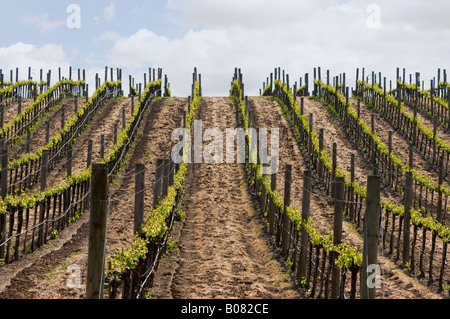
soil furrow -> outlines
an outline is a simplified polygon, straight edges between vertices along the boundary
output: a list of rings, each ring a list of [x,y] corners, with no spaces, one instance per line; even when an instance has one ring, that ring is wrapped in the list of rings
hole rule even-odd
[[[153,200],[154,167],[157,158],[165,158],[169,156],[171,147],[170,138],[171,131],[181,125],[182,111],[187,104],[187,98],[171,98],[152,102],[143,117],[128,158],[109,189],[110,198],[106,253],[106,259],[117,250],[129,246],[133,239],[134,207],[134,167],[136,163],[145,164],[146,170],[145,212],[148,213],[150,204]],[[50,241],[48,247],[43,247],[34,255],[26,255],[19,261],[4,267],[0,268],[0,277],[5,279],[1,286],[0,298],[45,299],[75,299],[84,298],[87,263],[89,210],[74,223],[63,231],[57,239]],[[76,265],[82,274],[81,288],[69,288],[66,281],[70,275],[67,271],[69,265]]]
[[[29,153],[32,153],[46,145],[46,122],[50,122],[49,133],[50,140],[57,132],[61,131],[61,122],[62,112],[64,111],[65,122],[75,114],[74,102],[74,98],[69,98],[61,101],[55,109],[47,114],[39,120],[39,125],[32,130],[30,136],[30,146]],[[25,132],[21,137],[20,141],[8,149],[9,153],[11,157],[10,160],[18,159],[26,153],[27,141],[27,135]]]
[[[251,197],[248,192],[242,167],[237,163],[217,163],[209,164],[202,163],[191,164],[185,191],[185,196],[182,202],[182,208],[185,214],[174,253],[169,252],[166,259],[167,263],[172,263],[172,268],[165,271],[164,280],[170,284],[156,280],[152,294],[154,298],[298,298],[300,294],[294,287],[283,267],[275,258],[258,214],[253,210]],[[217,128],[224,133],[226,128],[236,128],[234,105],[226,98],[203,98],[198,115],[203,121],[203,129]],[[164,272],[164,263],[159,266],[159,271]],[[210,141],[205,141],[203,146],[208,145]],[[172,258],[171,253],[179,258]]]
[[[338,147],[338,164],[344,171],[349,170],[350,154],[355,154],[356,174],[357,179],[364,181],[371,172],[371,168],[352,147],[352,143],[347,140],[339,122],[319,103],[308,99],[304,99],[304,109],[306,114],[313,113],[314,128],[325,128],[325,146],[330,153],[329,145],[335,142]],[[380,255],[378,260],[382,270],[382,288],[377,290],[377,298],[439,298],[439,296],[430,291],[426,286],[418,282],[390,260]],[[252,98],[249,102],[253,107],[254,121],[260,125],[280,126],[280,132],[289,127],[289,123],[281,115],[281,108],[277,103],[266,98]],[[311,196],[311,216],[315,222],[317,228],[321,231],[332,232],[333,226],[333,207],[327,204],[327,196]],[[288,147],[283,146],[291,144],[283,140],[296,138],[290,134],[284,137],[280,134],[280,163],[287,162],[293,162],[300,166],[303,162],[303,153],[294,152]],[[353,224],[343,221],[343,240],[348,241],[353,247],[357,247],[362,252],[363,239]],[[318,192],[313,186],[313,193]],[[294,184],[299,182],[293,180]],[[296,207],[301,209],[301,205]]]

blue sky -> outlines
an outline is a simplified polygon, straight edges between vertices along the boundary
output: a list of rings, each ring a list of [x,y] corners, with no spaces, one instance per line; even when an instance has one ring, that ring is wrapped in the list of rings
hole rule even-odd
[[[69,67],[87,69],[88,81],[92,82],[96,72],[102,76],[105,65],[123,68],[127,82],[129,73],[139,82],[143,81],[143,74],[150,67],[161,67],[168,76],[174,96],[185,96],[189,94],[192,69],[196,66],[202,74],[205,95],[227,95],[234,67],[242,68],[248,95],[257,95],[263,83],[274,67],[280,66],[295,79],[312,72],[314,67],[321,66],[323,70],[330,69],[332,76],[346,71],[350,83],[357,67],[366,67],[366,73],[374,70],[393,80],[396,67],[406,68],[408,73],[420,72],[426,83],[436,74],[437,68],[448,69],[450,46],[450,21],[447,16],[450,11],[450,2],[443,0],[422,1],[416,0],[404,1],[327,0],[319,1],[295,0],[230,0],[226,1],[208,0],[131,0],[61,1],[1,0],[0,7],[2,36],[0,40],[0,66],[6,74],[15,67],[20,67],[22,77],[26,76],[26,67],[31,65],[35,71],[42,67],[46,71],[61,66],[65,75]],[[69,29],[66,19],[71,15],[66,10],[72,3],[80,7],[80,28]]]

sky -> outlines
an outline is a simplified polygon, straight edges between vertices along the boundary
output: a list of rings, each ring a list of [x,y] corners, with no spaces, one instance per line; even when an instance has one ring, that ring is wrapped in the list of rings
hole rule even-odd
[[[365,68],[366,75],[373,71],[394,82],[397,67],[406,69],[407,76],[419,72],[427,87],[439,68],[448,70],[450,60],[450,1],[440,0],[421,1],[417,0],[380,1],[350,0],[229,0],[225,1],[211,0],[94,0],[49,0],[43,1],[21,0],[0,0],[0,25],[2,35],[0,39],[0,66],[9,81],[9,70],[19,67],[22,80],[28,76],[28,66],[32,67],[34,79],[38,78],[40,69],[53,71],[52,83],[56,80],[57,68],[61,67],[63,76],[68,77],[69,67],[85,69],[88,83],[93,83],[97,72],[103,80],[105,66],[122,69],[126,87],[130,74],[139,84],[149,68],[161,68],[168,77],[173,96],[189,96],[194,66],[202,73],[203,96],[227,96],[235,67],[240,68],[243,73],[246,95],[255,96],[275,67],[279,67],[289,74],[292,83],[308,72],[312,80],[314,67],[320,67],[324,78],[327,69],[333,77],[345,72],[350,88],[355,81],[356,68]]]

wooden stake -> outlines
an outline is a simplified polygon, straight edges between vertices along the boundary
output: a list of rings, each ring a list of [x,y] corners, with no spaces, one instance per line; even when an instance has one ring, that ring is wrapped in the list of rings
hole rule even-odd
[[[135,234],[139,231],[142,226],[144,222],[144,199],[145,191],[144,193],[145,187],[145,165],[141,164],[135,164],[135,195],[134,218],[134,232]]]
[[[288,164],[287,163],[285,171],[285,176],[284,199],[284,211],[282,217],[282,233],[281,231],[282,252],[283,256],[288,257],[289,235],[289,231],[288,226],[289,222],[289,218],[287,215],[287,208],[290,204],[291,189],[292,177],[292,165]]]
[[[443,199],[441,185],[442,187],[444,172],[443,167],[444,163],[444,159],[442,154],[439,159],[439,163],[438,170],[439,174],[438,181],[438,200],[437,213],[436,218],[438,222],[443,223],[443,207],[442,203]]]
[[[48,144],[50,139],[50,123],[48,120],[46,123],[46,144]]]
[[[332,154],[332,169],[331,188],[331,197],[334,198],[335,198],[335,181],[336,177],[337,161],[337,144],[335,143],[333,143]]]
[[[406,175],[405,193],[404,209],[403,222],[404,222],[403,229],[403,266],[410,262],[410,233],[411,219],[410,210],[412,206],[413,192],[413,179],[411,171],[407,171],[405,175]]]
[[[87,160],[87,164],[86,168],[89,168],[91,165],[92,154],[93,146],[93,142],[94,141],[90,140],[88,142]]]
[[[363,262],[360,277],[360,299],[375,299],[375,286],[368,283],[368,273],[370,265],[377,265],[378,236],[380,221],[380,212],[381,208],[380,203],[380,176],[368,176],[367,184],[366,210],[364,224],[364,235]]]
[[[106,164],[93,164],[92,169],[92,189],[91,208],[89,226],[89,236],[88,259],[86,290],[86,299],[103,299],[104,266],[106,237],[106,230],[108,210],[108,172]]]
[[[335,182],[334,210],[334,222],[333,233],[334,245],[339,245],[342,241],[342,229],[344,205],[344,195],[345,181],[344,177],[336,177]],[[332,277],[331,298],[335,299],[339,298],[340,278],[340,268],[336,267],[332,267]],[[332,260],[334,265],[334,261],[336,257],[333,253]]]
[[[301,243],[299,261],[298,275],[298,279],[300,282],[306,278],[307,274],[307,257],[309,254],[309,238],[305,228],[304,224],[310,216],[310,205],[311,183],[312,175],[310,170],[304,172],[303,181],[302,211],[302,216],[301,239],[300,237]]]
[[[47,150],[43,150],[42,153],[42,159],[41,172],[40,189],[42,192],[45,191],[46,187],[46,181],[48,169],[48,165],[49,151]]]
[[[67,177],[70,177],[72,174],[72,147],[73,146],[69,145],[67,151]]]
[[[4,139],[2,139],[0,143],[1,145],[1,154],[0,152],[1,160],[0,185],[0,195],[3,200],[7,196],[8,176],[8,156],[7,147]],[[4,243],[6,239],[6,214],[0,214],[0,244]],[[5,244],[0,247],[0,259],[5,259]]]

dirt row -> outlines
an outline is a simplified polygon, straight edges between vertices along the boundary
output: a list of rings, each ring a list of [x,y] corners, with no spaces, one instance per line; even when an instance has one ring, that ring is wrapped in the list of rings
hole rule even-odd
[[[104,154],[106,155],[114,144],[114,125],[121,122],[122,116],[122,109],[130,110],[131,109],[131,99],[111,99],[99,107],[86,126],[82,128],[82,134],[76,139],[76,143],[72,147],[72,174],[74,175],[83,172],[87,167],[87,160],[89,139],[93,142],[91,159],[92,163],[97,162],[100,158],[101,135],[104,135]],[[54,185],[58,185],[64,182],[67,178],[67,159],[66,154],[63,154],[63,158],[51,169],[47,176],[47,187]],[[40,185],[36,184],[25,191],[28,195],[32,194],[38,190]],[[118,135],[122,128],[121,123],[118,128]],[[127,119],[131,116],[131,111],[127,115]]]
[[[361,110],[361,118],[367,123],[371,123],[372,114],[374,117],[374,125],[376,133],[380,138],[383,143],[388,144],[389,135],[389,131],[392,131],[392,147],[393,153],[401,159],[404,165],[408,163],[409,157],[409,143],[405,137],[393,128],[393,127],[388,121],[383,118],[374,110],[363,103],[360,104]],[[437,183],[438,175],[434,165],[430,165],[424,157],[419,152],[415,151],[413,153],[413,167],[421,176],[427,176]],[[403,198],[401,194],[395,193],[392,189],[386,188],[382,190],[382,196],[389,191],[394,202],[400,204],[403,202]],[[441,266],[440,262],[441,258],[438,259],[434,258],[433,275],[435,279],[439,277],[439,270]],[[428,237],[425,247],[425,258],[428,264],[432,244],[430,239]],[[435,248],[435,256],[442,256],[443,246],[441,241],[437,241]],[[417,276],[417,269],[415,275],[420,282],[425,285],[427,284],[427,279],[425,277]],[[417,242],[422,242],[423,237],[422,232],[419,232],[417,238]],[[357,101],[351,99],[350,101],[355,108],[356,108]],[[431,287],[434,292],[436,287]],[[389,222],[392,223],[392,218]],[[426,268],[428,272],[428,266]]]
[[[438,120],[436,127],[436,133],[446,144],[450,144],[450,132],[447,127],[443,127],[443,125]],[[425,115],[425,112],[420,109],[418,109],[417,113],[417,117],[420,122],[427,128],[432,132],[433,132],[434,127],[433,122],[428,115]],[[410,103],[406,102],[404,105],[405,111],[409,113],[412,117],[414,114],[414,108]]]
[[[182,222],[177,222],[169,240],[170,246],[160,264],[151,294],[152,298],[305,298],[304,292],[297,287],[282,259],[272,237],[268,235],[264,220],[255,210],[247,187],[245,174],[240,164],[223,163],[219,164],[198,163],[189,165],[181,208],[185,216]],[[84,298],[87,260],[88,230],[89,211],[47,246],[15,263],[0,268],[0,298],[46,299],[61,298]],[[145,211],[148,212],[153,201],[153,185],[156,159],[167,157],[174,143],[170,138],[171,131],[181,125],[181,115],[188,102],[186,98],[169,98],[153,102],[146,113],[128,158],[109,190],[110,196],[107,245],[107,257],[117,249],[128,246],[132,239],[134,196],[134,167],[136,163],[144,163],[147,169],[146,174]],[[249,98],[256,127],[280,128],[280,169],[277,176],[277,188],[283,195],[284,183],[284,168],[287,163],[293,166],[291,196],[293,205],[300,208],[302,192],[302,174],[307,168],[304,151],[297,144],[295,135],[282,114],[279,105],[268,98]],[[356,154],[357,178],[362,184],[371,168],[346,139],[340,124],[320,103],[305,98],[305,110],[314,114],[314,126],[326,128],[325,145],[328,149],[335,141],[338,145],[338,165],[349,172],[350,154]],[[379,256],[378,260],[382,268],[382,289],[377,291],[377,298],[409,298],[413,299],[442,298],[410,276],[387,258]],[[237,125],[234,105],[226,98],[212,97],[203,99],[196,117],[203,120],[203,129],[218,128],[222,132]],[[313,192],[311,198],[311,214],[319,231],[325,234],[332,230],[333,216],[333,207],[328,204],[328,199],[313,181]],[[362,250],[362,237],[351,223],[344,222],[343,239]],[[70,289],[67,285],[68,265],[76,265],[83,275],[81,289]],[[87,137],[97,136],[115,121],[97,120]],[[105,108],[101,119],[114,117],[116,113]],[[65,176],[65,167],[61,166],[55,176]],[[203,150],[211,142],[204,141]]]
[[[40,249],[35,255],[26,255],[22,260],[0,268],[0,278],[2,278],[0,298],[41,299],[59,299],[84,298],[87,263],[88,231],[89,210],[81,218],[63,231],[57,239],[50,241],[49,245]],[[118,249],[127,247],[133,239],[134,205],[134,167],[136,163],[144,163],[146,168],[145,210],[148,214],[153,198],[153,190],[155,163],[157,158],[164,158],[170,154],[170,134],[173,129],[181,126],[182,111],[187,105],[187,98],[172,98],[152,102],[146,112],[138,129],[138,133],[130,151],[130,155],[111,185],[109,190],[110,202],[109,209],[106,258]],[[67,281],[70,274],[67,270],[69,265],[75,265],[82,275],[82,288],[68,288]],[[104,106],[120,110],[122,106],[127,107],[130,102],[126,99],[120,103],[109,103]],[[99,117],[93,127],[102,131],[99,125],[107,119],[112,123],[112,119]],[[105,112],[103,116],[114,116],[115,112]]]
[[[372,168],[347,139],[340,123],[321,103],[305,98],[304,103],[305,114],[312,113],[315,129],[324,128],[324,145],[330,157],[333,142],[337,144],[338,156],[338,166],[350,176],[350,160],[351,154],[355,154],[355,170],[356,180],[365,186],[367,177],[372,173]],[[291,130],[289,124],[281,113],[281,109],[277,103],[267,98],[251,98],[250,102],[256,123],[261,127],[280,127],[280,163],[293,163],[301,169],[304,164],[305,152],[299,152],[296,144],[294,152],[289,145],[292,140]],[[424,285],[412,278],[387,258],[380,256],[379,260],[383,273],[383,289],[377,291],[377,298],[442,298],[435,294]],[[329,198],[323,194],[319,188],[315,187],[313,182],[313,193],[311,197],[311,216],[315,222],[317,229],[323,234],[332,232],[333,226],[333,207],[328,204]],[[345,220],[343,227],[343,240],[362,251],[363,240],[357,228]],[[301,209],[301,194],[297,194],[292,201],[297,208]],[[296,190],[302,183],[302,179],[293,179],[293,189]],[[284,137],[281,132],[289,132]]]
[[[4,111],[3,117],[4,125],[6,125],[11,121],[19,114],[18,111],[19,103],[20,102],[16,101],[9,104],[8,105],[4,110]],[[22,99],[21,104],[21,109],[22,111],[29,106],[34,102],[34,99],[28,98],[30,99]]]
[[[61,127],[61,121],[62,113],[64,112],[65,121],[73,117],[75,113],[74,103],[75,99],[71,98],[65,98],[54,109],[54,110],[41,117],[37,126],[31,131],[30,138],[30,147],[29,152],[32,153],[40,149],[46,145],[46,122],[49,121],[49,134],[50,138],[60,131]],[[27,141],[27,135],[25,132],[19,141],[8,149],[10,156],[10,160],[18,159],[26,153]]]
[[[182,209],[185,214],[183,222],[177,223],[171,239],[173,246],[163,258],[151,293],[153,298],[236,298],[240,299],[251,298],[302,298],[301,294],[296,288],[279,259],[259,215],[253,208],[242,167],[237,163],[227,163],[217,164],[197,163],[190,166],[186,183]],[[236,128],[235,106],[226,98],[203,98],[198,114],[203,121],[203,129],[218,128],[224,133],[226,128]],[[203,150],[210,141],[206,141],[203,144]]]
[[[375,132],[379,136],[381,141],[387,146],[389,141],[389,131],[392,131],[392,153],[401,159],[403,165],[407,165],[409,160],[409,150],[410,144],[400,132],[394,129],[394,127],[386,120],[382,118],[376,110],[374,110],[363,103],[359,104],[361,109],[360,116],[370,127],[372,115],[374,116]],[[413,167],[423,176],[430,177],[437,185],[438,175],[435,169],[434,165],[430,164],[418,151],[413,151]],[[357,101],[353,99],[348,100],[354,108],[357,109]]]

